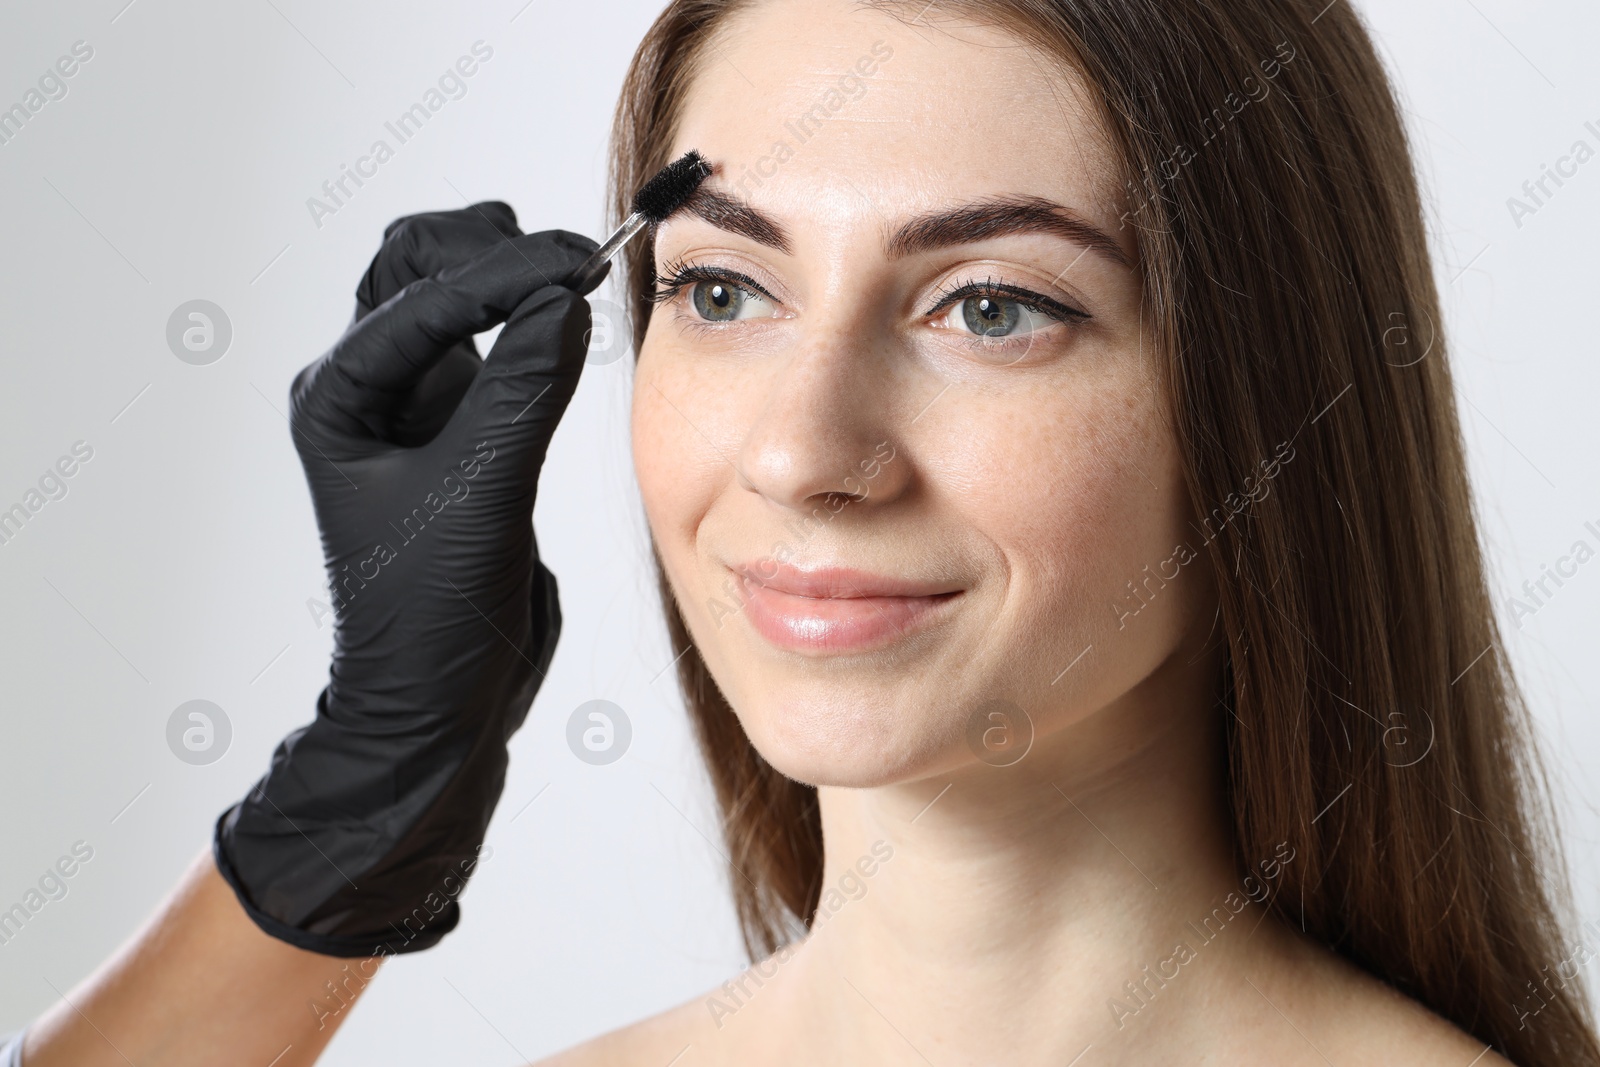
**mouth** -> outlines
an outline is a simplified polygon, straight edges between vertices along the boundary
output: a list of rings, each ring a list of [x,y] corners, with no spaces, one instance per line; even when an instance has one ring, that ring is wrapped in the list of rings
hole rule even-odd
[[[818,655],[869,652],[889,646],[929,627],[946,615],[963,591],[957,583],[901,579],[848,568],[834,567],[807,570],[768,563],[764,568],[740,567],[732,568],[745,597],[744,613],[757,633],[770,644],[786,651]]]

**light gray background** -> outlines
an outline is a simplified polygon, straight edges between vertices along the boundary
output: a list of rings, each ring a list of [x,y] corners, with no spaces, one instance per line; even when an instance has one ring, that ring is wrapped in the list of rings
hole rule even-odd
[[[280,736],[308,719],[326,674],[332,631],[306,608],[323,583],[317,531],[284,416],[288,381],[344,328],[357,281],[392,217],[491,197],[510,201],[527,230],[561,227],[601,235],[605,135],[622,72],[658,1],[319,4],[308,0],[106,0],[90,4],[7,4],[0,16],[0,106],[8,106],[80,38],[95,55],[0,153],[1,509],[15,502],[80,438],[95,455],[0,553],[0,909],[11,906],[78,839],[96,855],[0,954],[0,1030],[23,1024],[86,974],[145,918],[207,838],[215,815],[251,785]],[[464,898],[464,924],[437,949],[387,966],[325,1056],[327,1064],[519,1063],[672,1005],[724,980],[742,963],[715,838],[713,805],[678,702],[646,564],[648,550],[627,448],[628,359],[589,369],[549,454],[536,517],[542,548],[561,581],[566,625],[552,671],[512,749],[510,780],[488,839],[494,850]],[[1590,161],[1535,215],[1515,226],[1505,201],[1582,138],[1598,149],[1600,8],[1578,1],[1411,0],[1363,4],[1397,75],[1420,155],[1467,438],[1505,627],[1568,803],[1568,839],[1582,918],[1600,920],[1600,726],[1600,561],[1592,562],[1519,629],[1506,600],[1600,521],[1594,315],[1600,284],[1600,159]],[[314,224],[305,202],[367,147],[478,39],[495,55],[336,215]],[[633,748],[612,766],[586,766],[563,743],[567,714],[595,697],[617,701],[633,719]],[[220,304],[234,326],[231,350],[209,367],[181,363],[164,343],[168,314],[197,297]],[[227,755],[206,767],[179,762],[164,741],[168,715],[191,698],[217,702],[234,727]]]

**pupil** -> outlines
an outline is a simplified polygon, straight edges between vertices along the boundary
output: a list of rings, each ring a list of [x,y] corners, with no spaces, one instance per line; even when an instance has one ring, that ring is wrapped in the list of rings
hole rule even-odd
[[[721,285],[716,285],[712,288],[711,297],[712,302],[719,308],[725,309],[731,301],[730,295],[725,287]]]

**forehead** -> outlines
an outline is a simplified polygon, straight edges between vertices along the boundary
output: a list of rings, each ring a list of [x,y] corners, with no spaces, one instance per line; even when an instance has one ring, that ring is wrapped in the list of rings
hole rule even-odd
[[[890,216],[999,192],[1045,196],[1114,225],[1121,203],[1114,155],[1089,87],[1074,67],[1002,30],[963,19],[907,22],[848,0],[763,0],[731,19],[708,40],[681,114],[675,154],[694,146],[720,167],[722,180],[754,203],[803,200],[823,212],[831,206],[855,215],[864,204]]]

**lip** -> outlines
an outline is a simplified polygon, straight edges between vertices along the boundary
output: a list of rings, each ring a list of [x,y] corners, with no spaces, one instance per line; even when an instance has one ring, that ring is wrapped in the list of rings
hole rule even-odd
[[[732,568],[745,597],[744,612],[754,628],[766,641],[783,650],[816,654],[834,654],[870,651],[886,647],[930,626],[946,613],[963,588],[957,583],[896,578],[845,567],[827,567],[803,570],[786,564],[772,565],[770,559],[764,567],[745,566]]]

